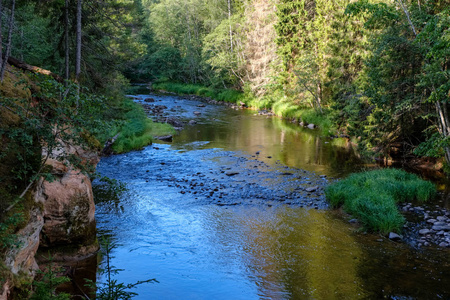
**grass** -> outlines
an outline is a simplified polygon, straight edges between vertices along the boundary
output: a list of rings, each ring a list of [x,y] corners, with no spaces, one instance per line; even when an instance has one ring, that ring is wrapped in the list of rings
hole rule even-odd
[[[332,206],[336,208],[342,206],[345,211],[358,218],[364,227],[368,230],[386,234],[392,231],[399,232],[405,221],[397,206],[398,203],[417,200],[417,201],[424,202],[435,196],[436,190],[435,186],[430,182],[422,180],[416,175],[397,169],[382,169],[352,174],[347,178],[329,186],[325,191],[327,199]]]
[[[122,115],[122,120],[112,127],[107,136],[100,137],[99,140],[104,143],[107,139],[119,133],[119,135],[112,148],[115,153],[122,153],[134,150],[138,150],[152,143],[154,136],[160,136],[172,134],[175,132],[172,126],[168,124],[158,123],[153,122],[152,120],[147,118],[146,114],[141,106],[129,99],[123,101],[120,111]]]

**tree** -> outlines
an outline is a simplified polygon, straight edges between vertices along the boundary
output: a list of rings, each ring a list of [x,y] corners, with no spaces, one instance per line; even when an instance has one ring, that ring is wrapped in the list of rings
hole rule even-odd
[[[81,62],[82,56],[81,58],[82,44],[82,0],[77,0],[77,4],[76,23],[77,24],[76,31],[76,55],[75,70],[75,74],[76,82],[79,82],[81,70]]]
[[[67,82],[70,78],[70,47],[69,32],[70,28],[69,21],[69,0],[65,0],[64,15],[64,34],[65,62],[65,79]]]
[[[13,29],[14,23],[14,17],[16,0],[12,0],[11,9],[8,27],[8,36],[7,43],[5,51],[5,56],[2,62],[0,73],[0,81],[3,82],[5,69],[7,64],[8,58],[11,52],[12,42]],[[1,22],[1,18],[0,16],[0,20]]]

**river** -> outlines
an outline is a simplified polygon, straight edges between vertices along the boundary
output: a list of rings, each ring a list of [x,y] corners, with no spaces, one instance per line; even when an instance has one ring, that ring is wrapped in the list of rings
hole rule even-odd
[[[224,106],[212,105],[177,97],[151,95],[156,102],[147,105],[165,105],[167,113],[187,121],[195,120],[196,124],[185,126],[173,139],[172,143],[155,143],[142,150],[103,158],[97,167],[100,174],[126,183],[127,191],[116,197],[107,192],[104,185],[96,183],[96,213],[99,235],[109,236],[118,246],[113,250],[111,263],[122,270],[114,277],[120,282],[129,283],[154,278],[159,282],[139,285],[131,290],[139,294],[134,299],[431,299],[450,299],[450,268],[449,251],[437,247],[417,248],[405,242],[394,242],[378,235],[361,232],[340,212],[328,209],[323,190],[327,184],[352,172],[373,167],[359,160],[350,146],[343,140],[322,137],[319,131],[301,128],[277,118],[262,116],[251,110],[234,110]],[[140,100],[150,96],[142,95]]]

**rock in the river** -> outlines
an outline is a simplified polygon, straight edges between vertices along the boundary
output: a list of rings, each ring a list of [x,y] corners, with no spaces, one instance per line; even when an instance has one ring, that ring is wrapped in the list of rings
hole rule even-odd
[[[402,240],[402,237],[399,235],[393,232],[390,232],[389,235],[389,239],[392,240],[397,241]]]
[[[172,142],[173,137],[171,136],[173,135],[168,135],[164,136],[158,136],[154,137],[154,138],[159,140],[168,142]]]
[[[426,235],[430,233],[431,231],[428,229],[421,229],[420,231],[419,229],[419,234],[422,235]]]
[[[156,101],[152,98],[145,98],[144,101],[147,102],[154,102]]]
[[[167,123],[175,127],[176,127],[180,128],[184,126],[183,122],[176,119],[172,117],[170,117],[166,119],[166,123]]]
[[[194,125],[197,124],[197,121],[193,120],[191,120],[187,123],[190,125]]]
[[[305,191],[308,192],[316,192],[314,191],[318,190],[319,187],[318,186],[314,186],[314,187],[305,188]]]
[[[197,111],[192,112],[195,114],[193,115],[198,115],[196,116],[201,115],[201,112]]]
[[[444,230],[444,226],[436,225],[435,224],[432,228],[433,230],[438,231]]]
[[[229,176],[233,176],[239,174],[239,172],[238,172],[228,171],[230,172],[226,172],[225,175]]]

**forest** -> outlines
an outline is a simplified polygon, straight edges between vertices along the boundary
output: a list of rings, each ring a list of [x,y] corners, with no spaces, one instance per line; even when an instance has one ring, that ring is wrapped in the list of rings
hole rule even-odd
[[[450,159],[450,124],[448,113],[450,84],[448,67],[450,56],[449,7],[444,0],[417,1],[395,0],[326,1],[316,0],[274,1],[250,0],[176,0],[46,1],[2,1],[1,6],[3,55],[49,70],[67,79],[71,79],[97,94],[116,97],[131,83],[151,83],[155,88],[202,95],[233,102],[241,101],[254,108],[268,108],[279,116],[317,124],[329,135],[348,136],[359,145],[360,152],[387,158],[398,149],[402,154]],[[6,58],[2,65],[2,75],[5,68]]]
[[[170,124],[153,122],[129,95],[144,87],[156,93],[195,95],[202,99],[215,100],[272,114],[303,127],[312,123],[326,139],[342,138],[357,150],[358,158],[393,160],[401,158],[406,161],[421,160],[431,162],[432,167],[448,175],[450,171],[450,7],[447,0],[0,0],[0,198],[0,258],[4,261],[8,249],[18,246],[16,234],[34,217],[29,211],[42,209],[31,199],[30,190],[44,181],[57,181],[65,169],[73,167],[91,179],[98,176],[86,158],[59,150],[76,144],[100,153],[109,142],[108,154],[139,150],[152,143],[153,137],[176,133]],[[392,172],[391,177],[412,180],[410,184],[397,183],[401,191],[412,191],[422,197],[385,188],[393,182],[374,172],[366,178],[351,177],[348,181],[326,190],[321,185],[326,176],[318,177],[320,184],[305,190],[326,192],[332,208],[344,206],[353,214],[370,211],[360,219],[369,224],[379,208],[377,202],[383,190],[398,197],[387,208],[398,213],[389,226],[372,225],[375,230],[385,235],[402,230],[405,220],[398,210],[397,202],[407,202],[410,198],[425,201],[434,197],[434,184],[416,183],[416,176]],[[372,181],[372,177],[383,177],[383,186],[376,183],[367,190],[368,198],[360,197],[360,186]],[[1,262],[0,267],[0,283],[12,273]],[[120,189],[120,185],[114,179],[102,178]],[[359,201],[344,199],[348,195],[357,197]],[[219,189],[213,186],[211,196]]]

